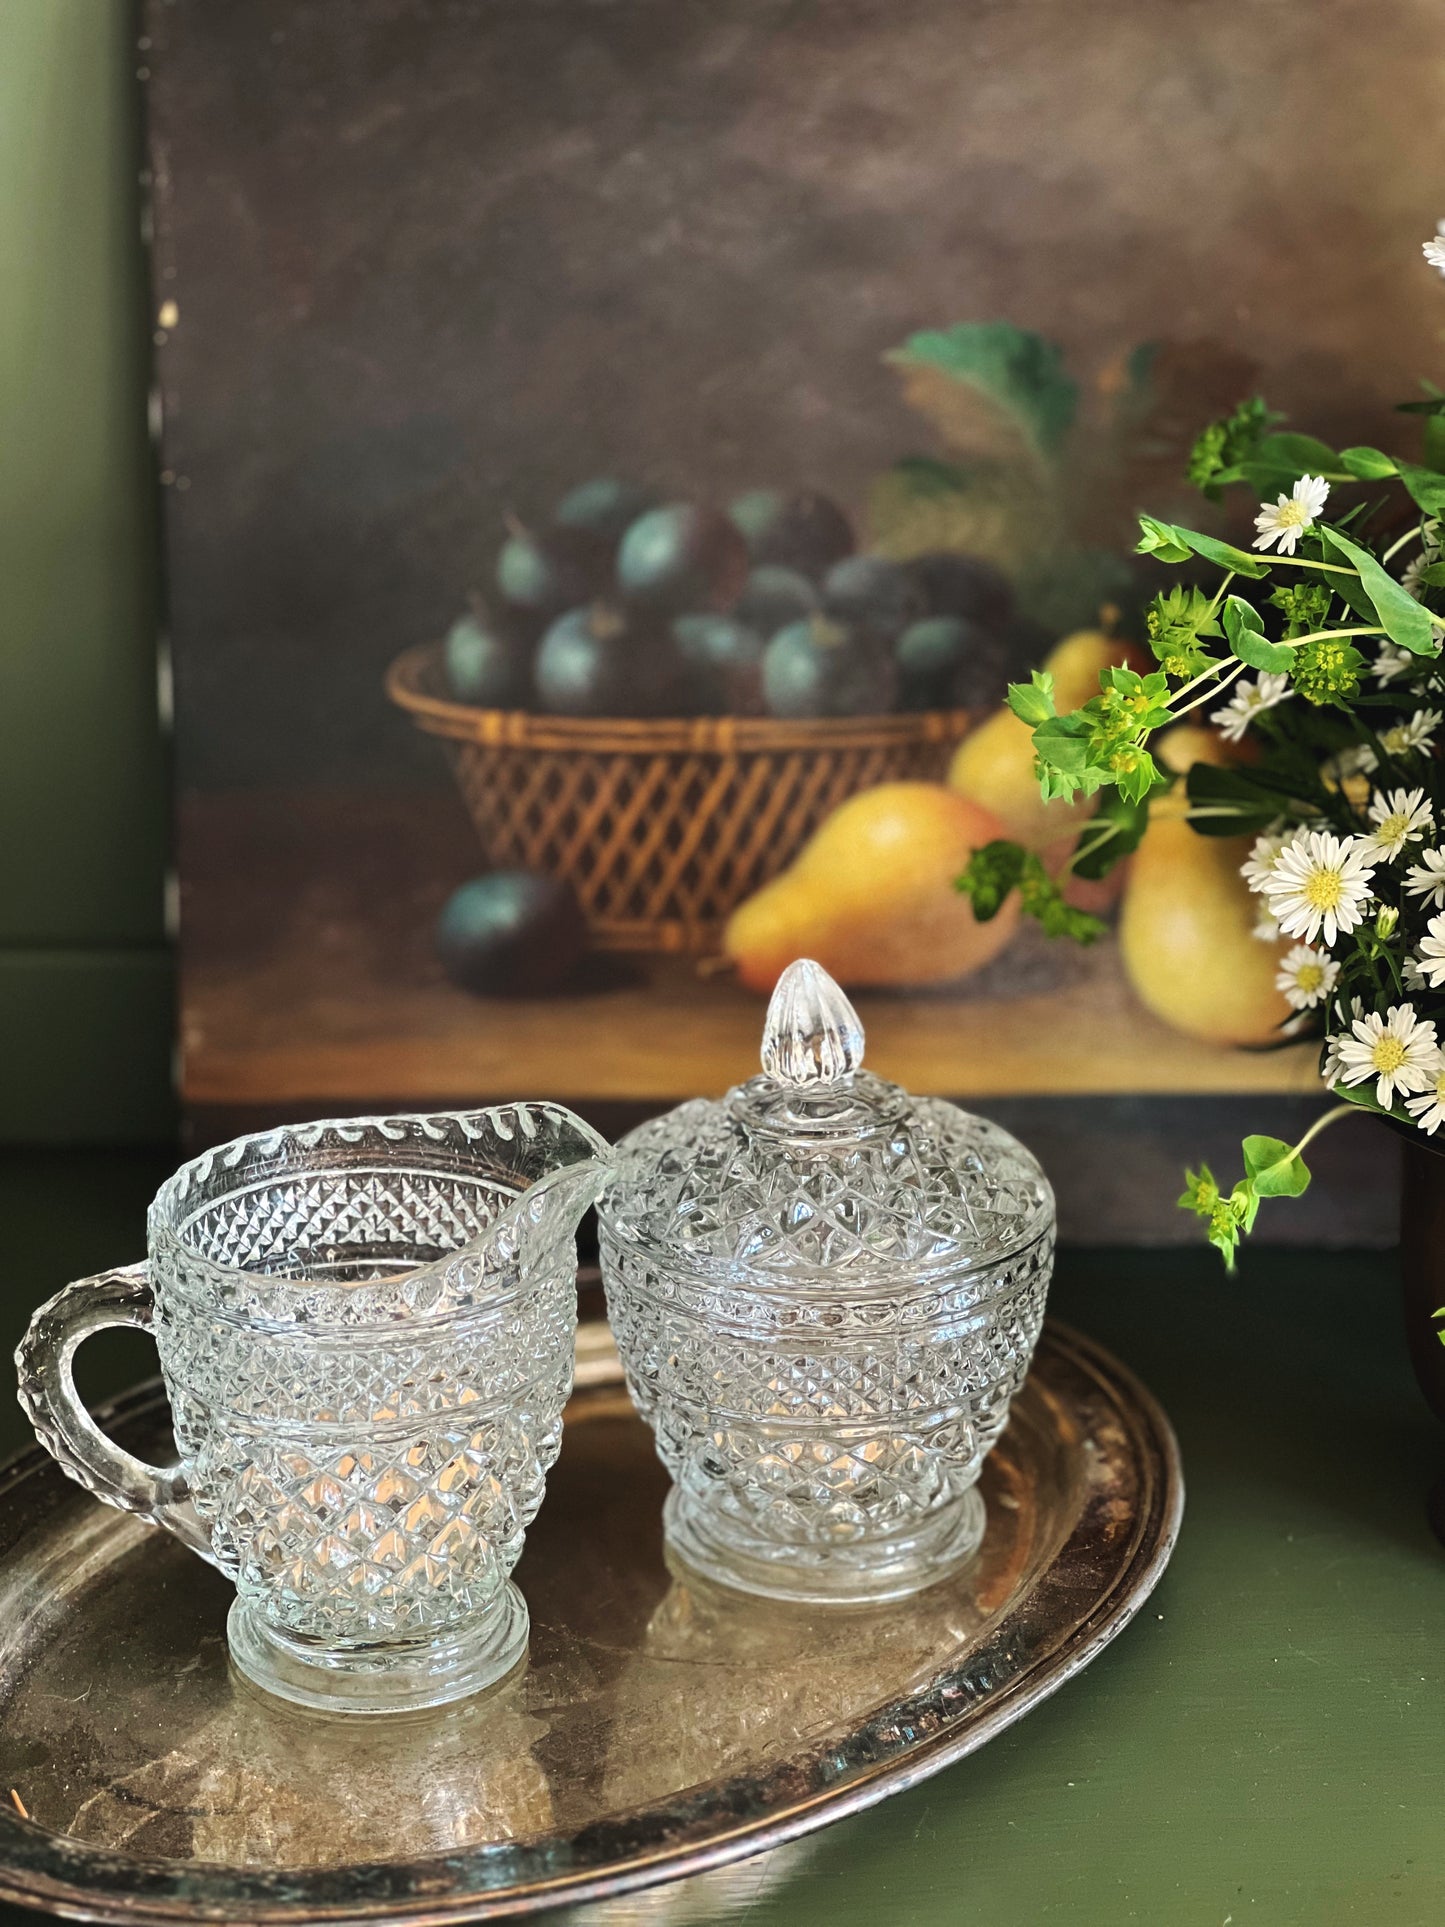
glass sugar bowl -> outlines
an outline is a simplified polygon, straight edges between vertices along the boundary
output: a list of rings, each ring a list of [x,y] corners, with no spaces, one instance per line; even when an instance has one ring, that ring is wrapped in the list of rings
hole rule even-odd
[[[774,1598],[855,1605],[905,1597],[949,1575],[976,1551],[985,1525],[978,1476],[1027,1371],[1042,1322],[1054,1246],[1054,1196],[1035,1158],[1005,1130],[940,1099],[914,1097],[862,1068],[863,1030],[846,996],[816,963],[800,959],[783,972],[767,1014],[761,1073],[717,1100],[694,1100],[624,1137],[599,1208],[602,1266],[610,1317],[632,1395],[674,1483],[664,1512],[667,1540],[684,1565],[719,1583]]]

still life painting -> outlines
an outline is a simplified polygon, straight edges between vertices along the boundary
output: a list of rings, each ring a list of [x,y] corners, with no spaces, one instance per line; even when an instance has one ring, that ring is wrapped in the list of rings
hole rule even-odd
[[[956,8],[556,6],[423,9],[377,3],[348,19],[275,1],[226,18],[186,3],[152,8],[151,96],[159,375],[177,722],[183,1101],[204,1137],[232,1121],[548,1089],[606,1129],[639,1120],[693,1089],[722,1089],[753,1050],[762,1000],[793,956],[813,955],[856,996],[881,1064],[916,1087],[964,1097],[1308,1096],[1315,1066],[1272,1045],[1287,1008],[1245,890],[1211,844],[1160,821],[1127,865],[1093,881],[1077,859],[1082,810],[1040,801],[1029,729],[1005,705],[1007,684],[1047,666],[1064,709],[1094,690],[1101,667],[1150,664],[1145,610],[1168,571],[1135,551],[1137,513],[1194,514],[1187,464],[1198,431],[1258,391],[1338,444],[1380,436],[1378,418],[1430,362],[1431,288],[1385,275],[1377,238],[1404,177],[1398,138],[1372,149],[1368,97],[1346,159],[1319,131],[1336,39],[1237,7],[1192,11],[1169,32],[1147,7],[1114,5],[1092,23],[1087,83],[1056,47],[1068,10],[1050,2],[970,14],[968,86],[955,61]],[[1109,926],[1087,949],[1049,935],[1012,903],[988,923],[954,886],[975,847],[1017,840],[1073,916]],[[1228,122],[1251,163],[1216,172],[1208,204],[1188,194]],[[1342,193],[1355,211],[1328,302],[1316,293]],[[1186,768],[1210,726],[1207,712],[1160,754]],[[1261,35],[1294,78],[1264,103]],[[1030,98],[988,87],[992,71],[1029,74]],[[1249,536],[1230,505],[1204,512],[1220,535]],[[1404,19],[1383,33],[1407,87]],[[1364,365],[1346,344],[1366,319],[1375,351]]]

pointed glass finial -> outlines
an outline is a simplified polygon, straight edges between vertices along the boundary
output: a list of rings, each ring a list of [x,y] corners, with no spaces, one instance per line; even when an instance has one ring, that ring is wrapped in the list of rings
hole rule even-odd
[[[853,1006],[833,979],[812,959],[798,959],[782,972],[769,1004],[761,1052],[762,1068],[767,1075],[784,1083],[795,1084],[848,1082],[863,1061],[864,1030]]]

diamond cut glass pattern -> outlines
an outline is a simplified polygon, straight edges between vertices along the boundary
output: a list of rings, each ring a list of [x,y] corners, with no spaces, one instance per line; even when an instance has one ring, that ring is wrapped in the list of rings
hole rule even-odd
[[[845,1602],[901,1596],[944,1575],[975,1550],[984,1524],[976,1480],[1026,1372],[1042,1321],[1053,1255],[1053,1197],[1035,1159],[1004,1130],[938,1099],[916,1099],[861,1068],[863,1032],[846,998],[816,965],[804,962],[784,973],[770,1009],[763,1062],[773,1068],[714,1102],[698,1100],[636,1130],[619,1145],[616,1171],[600,1206],[603,1269],[611,1318],[632,1393],[673,1479],[668,1535],[683,1559],[719,1580],[769,1595]]]
[[[181,1494],[123,1494],[111,1488],[57,1422],[38,1372],[22,1357],[22,1386],[50,1449],[99,1496],[171,1526],[236,1582],[230,1630],[233,1657],[259,1684],[305,1703],[379,1710],[458,1697],[513,1665],[526,1644],[526,1608],[509,1581],[557,1454],[574,1361],[576,1224],[602,1185],[609,1147],[559,1106],[520,1104],[482,1112],[331,1122],[240,1139],[181,1168],[151,1206],[148,1322],[154,1329],[180,1456]],[[66,1314],[84,1317],[88,1280],[36,1315],[63,1332]]]

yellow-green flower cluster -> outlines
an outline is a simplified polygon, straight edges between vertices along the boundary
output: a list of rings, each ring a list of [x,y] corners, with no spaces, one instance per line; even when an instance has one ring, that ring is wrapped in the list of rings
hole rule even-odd
[[[1320,637],[1300,645],[1295,655],[1291,673],[1295,691],[1316,706],[1346,703],[1358,693],[1364,660],[1358,649],[1345,639],[1338,637]]]

